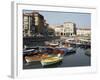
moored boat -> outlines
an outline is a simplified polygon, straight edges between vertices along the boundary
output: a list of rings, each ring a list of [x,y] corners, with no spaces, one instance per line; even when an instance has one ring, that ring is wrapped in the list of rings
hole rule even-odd
[[[56,43],[51,43],[48,45],[53,46],[58,46],[58,44]]]
[[[65,47],[61,48],[58,48],[59,50],[64,51],[64,56],[68,54],[75,53],[76,51],[76,49],[72,47],[63,48]]]
[[[91,49],[87,49],[85,53],[86,54],[84,55],[91,56]]]
[[[32,62],[40,61],[40,58],[39,57],[35,57],[31,56],[31,57],[26,56],[25,59],[27,63]]]
[[[43,66],[45,66],[54,64],[59,62],[62,61],[63,57],[59,56],[61,55],[59,53],[58,56],[47,57],[47,58],[41,60],[42,67]]]
[[[42,61],[40,60],[49,56],[46,54],[42,54],[40,55],[29,56],[25,56],[25,59],[27,63],[31,62]]]
[[[72,53],[76,52],[76,49],[72,47],[67,48],[68,50],[67,54],[68,53]]]

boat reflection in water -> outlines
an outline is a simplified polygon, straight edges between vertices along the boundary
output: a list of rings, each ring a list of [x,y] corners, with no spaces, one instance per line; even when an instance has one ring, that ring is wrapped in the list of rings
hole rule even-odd
[[[62,60],[57,63],[49,65],[43,66],[41,67],[46,68],[51,68],[60,67],[58,66],[62,64]]]

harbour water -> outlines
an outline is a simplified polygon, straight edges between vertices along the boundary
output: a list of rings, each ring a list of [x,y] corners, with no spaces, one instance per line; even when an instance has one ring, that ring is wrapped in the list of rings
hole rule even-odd
[[[71,53],[67,55],[65,55],[63,60],[61,60],[63,61],[56,64],[44,67],[43,68],[40,62],[38,62],[24,63],[23,64],[23,69],[37,69],[50,68],[55,68],[60,67],[58,68],[67,67],[76,67],[87,66],[91,66],[91,56],[87,56],[86,53],[85,55],[86,49],[78,47],[79,48],[77,48],[75,53]]]

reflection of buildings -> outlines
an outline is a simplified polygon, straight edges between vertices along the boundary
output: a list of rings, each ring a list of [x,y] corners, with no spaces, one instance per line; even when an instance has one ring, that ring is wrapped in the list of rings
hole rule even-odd
[[[76,35],[76,24],[71,22],[66,22],[62,25],[50,25],[49,27],[53,28],[55,31],[55,35],[58,36],[71,36]]]
[[[35,34],[43,34],[45,32],[47,25],[46,26],[47,23],[45,21],[43,16],[37,12],[33,12],[31,13],[24,13],[23,16],[23,32],[24,34],[22,35],[27,36],[33,36]]]
[[[85,36],[90,37],[91,35],[91,29],[89,28],[77,28],[77,36]]]

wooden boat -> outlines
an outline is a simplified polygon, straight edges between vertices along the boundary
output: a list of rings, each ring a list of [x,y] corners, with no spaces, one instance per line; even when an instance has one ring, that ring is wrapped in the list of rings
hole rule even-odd
[[[31,56],[26,56],[25,59],[27,63],[32,62],[40,61],[41,60],[39,56],[33,56],[35,57]]]
[[[58,46],[57,50],[58,49],[60,54],[61,52],[64,56],[68,54],[68,55],[74,53],[76,53],[76,49],[72,47],[66,47],[68,48],[64,47],[60,47],[60,49]]]
[[[50,56],[52,57],[48,57],[46,58],[41,60],[42,67],[43,66],[45,66],[57,63],[61,61],[62,61],[63,57],[59,56]]]
[[[25,59],[27,63],[32,62],[41,61],[41,59],[43,59],[49,56],[46,54],[41,54],[43,55],[39,55],[29,56],[25,56]]]

